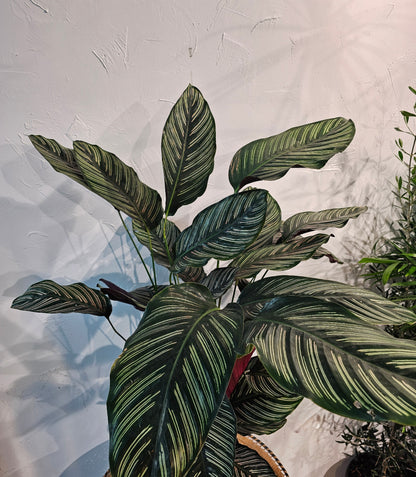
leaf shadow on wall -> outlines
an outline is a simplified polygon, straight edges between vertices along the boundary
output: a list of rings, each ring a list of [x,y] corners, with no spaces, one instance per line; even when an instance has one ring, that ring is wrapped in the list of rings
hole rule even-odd
[[[107,427],[105,405],[109,383],[109,372],[112,364],[122,350],[123,342],[113,332],[104,317],[70,314],[52,315],[34,314],[12,310],[2,320],[4,342],[8,359],[0,365],[0,374],[17,376],[8,387],[6,393],[10,409],[2,422],[6,429],[13,429],[14,436],[26,442],[35,441],[36,445],[28,446],[27,453],[31,455],[31,470],[37,475],[51,475],[51,469],[59,469],[70,457],[83,455],[94,441],[107,439]],[[44,261],[52,264],[68,253],[61,248],[66,240],[72,242],[82,202],[77,200],[79,186],[64,178],[64,185],[52,189],[36,207],[29,202],[31,187],[19,180],[22,167],[21,157],[15,157],[2,165],[1,171],[8,186],[15,188],[14,198],[0,197],[1,220],[9,226],[2,242],[19,271],[0,275],[3,300],[10,306],[12,299],[22,293],[30,284],[48,277],[63,285],[80,280],[94,288],[101,277],[105,278],[128,290],[149,284],[139,278],[143,276],[132,246],[128,242],[121,226],[111,233],[95,261],[103,264],[102,271],[91,265],[85,273],[85,256],[70,255],[67,262],[59,266],[61,276],[44,276],[33,271]],[[124,336],[129,336],[137,326],[141,313],[126,305],[115,304],[111,320]],[[33,182],[47,182],[44,176],[50,176],[49,168],[35,166],[31,171]],[[27,230],[44,230],[44,236],[28,248]],[[12,446],[8,455],[8,467],[19,468],[19,456],[13,456]],[[9,448],[10,435],[0,434],[1,455]],[[94,475],[87,471],[76,474],[71,465],[63,475]],[[77,426],[81,420],[84,427],[86,414],[91,421],[81,432]],[[82,276],[74,276],[82,260],[84,264]],[[103,201],[103,208],[111,210],[111,206]],[[147,253],[146,264],[151,267],[150,258]],[[11,476],[21,477],[20,469]],[[92,210],[82,210],[87,216]],[[30,323],[27,328],[22,320]],[[108,465],[106,457],[102,465]],[[86,463],[90,459],[86,453]]]

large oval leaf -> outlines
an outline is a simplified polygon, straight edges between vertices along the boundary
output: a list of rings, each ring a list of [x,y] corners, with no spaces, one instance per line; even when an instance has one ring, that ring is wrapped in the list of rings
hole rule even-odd
[[[110,433],[110,464],[113,477],[185,475],[199,453],[222,401],[235,359],[235,350],[241,339],[242,318],[240,306],[233,304],[222,310],[218,309],[212,296],[205,287],[195,284],[182,284],[167,288],[151,300],[137,330],[127,342],[125,349],[112,368],[109,395],[107,403]]]
[[[329,240],[330,236],[323,234],[317,234],[312,236],[300,237],[288,242],[280,244],[266,246],[259,249],[251,250],[244,252],[231,262],[231,266],[238,268],[236,278],[242,278],[254,276],[263,269],[279,271],[287,270],[294,267],[302,261],[311,258],[315,252],[325,243]]]
[[[291,167],[305,167],[315,169],[321,169],[333,155],[344,150],[350,143],[355,133],[355,127],[353,121],[338,117],[320,121],[292,128],[278,135],[254,141],[242,147],[234,156],[229,169],[229,181],[236,191],[246,184],[260,180],[275,180],[285,175]]]
[[[234,412],[229,400],[225,397],[211,427],[203,448],[196,462],[189,473],[189,477],[233,477],[234,458],[236,439],[236,428]]]
[[[287,416],[293,412],[304,397],[290,393],[284,389],[269,375],[257,356],[250,359],[250,361],[246,369],[242,375],[230,398],[237,420],[237,429],[240,434],[270,434],[278,430],[285,424]]]
[[[31,142],[36,149],[49,163],[56,171],[66,175],[75,181],[88,188],[88,186],[84,179],[81,171],[76,161],[74,150],[66,148],[62,146],[55,140],[46,138],[40,135],[30,135],[29,138]]]
[[[150,229],[155,227],[159,224],[163,214],[160,197],[157,192],[140,181],[135,171],[124,163],[115,155],[102,149],[98,146],[81,141],[74,141],[74,149],[77,163],[89,188],[94,192],[109,202],[118,210],[123,212],[133,219],[140,222]]]
[[[15,299],[12,304],[12,308],[27,311],[47,313],[72,313],[72,312],[109,317],[112,310],[111,302],[105,294],[98,290],[93,289],[82,283],[76,283],[69,285],[60,285],[53,281],[49,280],[45,280],[36,283],[30,286],[25,293]]]
[[[256,237],[261,229],[264,222],[267,204],[267,192],[263,190],[251,190],[229,196],[217,203],[212,205],[205,209],[196,216],[191,226],[183,231],[176,242],[176,261],[173,268],[177,271],[181,271],[186,265],[201,266],[206,264],[211,257],[220,260],[227,260],[233,258],[245,249]]]
[[[209,176],[213,170],[216,147],[215,132],[215,122],[207,103],[199,90],[190,84],[174,106],[165,124],[162,137],[162,157],[166,195],[166,207],[167,215],[174,215],[179,207],[191,203],[205,192]]]
[[[240,295],[238,301],[243,307],[246,313],[251,316],[260,310],[268,302],[277,297],[290,297],[302,299],[312,297],[339,304],[353,312],[358,318],[369,323],[378,325],[401,324],[415,321],[414,313],[392,302],[369,290],[333,281],[297,276],[286,275],[266,278],[246,286]]]
[[[340,228],[345,226],[349,219],[356,218],[361,214],[367,210],[367,207],[348,207],[342,208],[328,209],[316,212],[302,212],[294,215],[284,221],[282,229],[282,239],[285,240],[294,236],[316,230],[322,230],[333,227]]]
[[[353,419],[382,421],[389,420],[405,425],[416,425],[416,343],[410,340],[396,339],[378,327],[362,322],[341,306],[313,298],[301,299],[297,298],[277,298],[265,306],[253,321],[247,321],[247,341],[255,346],[259,357],[269,373],[287,390],[307,397],[320,406],[330,411]]]

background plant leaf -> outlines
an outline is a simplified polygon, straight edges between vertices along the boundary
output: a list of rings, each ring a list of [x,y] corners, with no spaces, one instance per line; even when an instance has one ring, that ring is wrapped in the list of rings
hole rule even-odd
[[[113,366],[110,378],[110,389],[107,404],[110,433],[110,468],[113,476],[133,477],[144,475],[153,477],[164,475],[166,468],[174,475],[185,475],[199,453],[223,399],[226,387],[235,359],[235,350],[241,339],[242,313],[239,305],[231,304],[219,311],[207,288],[200,285],[187,283],[167,288],[154,297],[150,302],[135,333],[127,340],[125,349]]]
[[[174,215],[179,207],[191,203],[205,192],[209,176],[213,170],[216,147],[215,130],[215,123],[209,107],[200,91],[193,86],[189,85],[174,106],[169,115],[164,128],[162,138],[162,159],[165,183],[166,197],[166,210],[168,215]]]
[[[292,128],[280,134],[266,138],[256,140],[242,147],[234,156],[229,169],[229,180],[234,189],[238,190],[246,184],[260,180],[275,180],[285,175],[291,167],[305,167],[315,169],[321,169],[331,157],[337,153],[342,151],[349,145],[355,134],[355,127],[353,121],[338,117],[339,118],[328,119]]]
[[[347,310],[339,305],[314,298],[280,297],[269,302],[254,320],[247,322],[247,343],[251,343],[256,347],[259,358],[271,376],[290,392],[299,394],[310,399],[325,409],[352,419],[380,421],[389,420],[405,425],[416,425],[416,343],[410,340],[397,339],[375,326],[358,319]]]
[[[26,292],[15,299],[12,304],[12,308],[27,311],[47,313],[81,313],[109,317],[112,310],[111,302],[107,296],[99,290],[93,289],[82,283],[76,283],[69,285],[60,285],[53,281],[49,280],[44,280],[31,285]]]
[[[220,260],[227,260],[236,256],[250,244],[256,237],[261,229],[264,222],[267,204],[266,197],[267,192],[263,190],[251,190],[229,196],[201,211],[195,218],[191,226],[182,232],[176,242],[176,261],[173,268],[177,271],[181,271],[186,265],[197,266],[204,266],[211,257]]]
[[[109,202],[118,210],[151,229],[159,224],[163,214],[160,197],[157,192],[140,181],[135,171],[124,163],[115,155],[102,149],[98,146],[79,141],[74,141],[74,149],[77,163],[89,188],[94,192]]]

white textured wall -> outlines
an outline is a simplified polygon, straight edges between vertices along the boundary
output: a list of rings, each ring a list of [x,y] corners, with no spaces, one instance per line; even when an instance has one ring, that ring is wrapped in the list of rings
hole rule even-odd
[[[131,259],[116,215],[106,203],[52,170],[29,145],[28,133],[44,134],[68,146],[73,139],[83,139],[109,149],[139,169],[143,180],[163,192],[159,147],[162,127],[171,107],[189,82],[199,87],[207,99],[216,118],[218,135],[217,168],[210,181],[207,196],[196,203],[199,208],[231,192],[226,178],[228,163],[237,148],[253,139],[274,134],[293,126],[337,115],[353,118],[357,127],[356,139],[347,151],[330,162],[323,172],[292,170],[284,179],[267,185],[282,206],[284,218],[298,211],[348,205],[370,205],[370,214],[344,231],[337,231],[333,248],[342,259],[354,263],[366,250],[367,236],[372,234],[374,212],[387,213],[389,182],[397,165],[392,156],[399,109],[411,107],[413,99],[406,85],[416,85],[415,0],[179,0],[3,0],[0,4],[0,218],[1,222],[0,249],[0,343],[0,475],[9,477],[100,476],[106,468],[106,412],[107,374],[122,345],[99,317],[34,315],[8,309],[12,299],[37,279],[52,278],[63,283],[84,280],[93,286],[102,275],[128,287],[147,280],[139,264]],[[337,458],[331,417],[307,405],[293,416],[273,444],[292,477],[320,477]],[[354,280],[348,269],[314,262],[303,269],[308,273]],[[127,333],[138,320],[127,307],[117,307],[115,322]],[[185,207],[179,218],[184,225],[197,206]]]

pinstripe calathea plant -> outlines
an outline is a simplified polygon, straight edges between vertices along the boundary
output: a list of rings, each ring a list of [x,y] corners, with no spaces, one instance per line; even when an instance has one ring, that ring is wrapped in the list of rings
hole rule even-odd
[[[86,142],[74,141],[72,150],[42,136],[30,136],[31,142],[52,167],[108,201],[118,211],[131,238],[150,250],[153,266],[148,270],[149,284],[128,292],[103,279],[104,286],[93,289],[83,284],[61,285],[49,280],[34,284],[13,302],[13,308],[46,313],[80,312],[110,317],[112,300],[127,302],[144,313],[136,330],[127,340],[123,351],[112,367],[107,405],[110,440],[110,468],[113,477],[162,476],[267,476],[254,462],[238,450],[237,434],[262,434],[276,432],[304,397],[332,412],[359,420],[391,420],[404,425],[416,425],[416,342],[391,337],[382,327],[415,321],[413,313],[371,292],[337,282],[293,275],[277,275],[310,258],[337,260],[324,246],[331,236],[317,231],[342,226],[365,211],[365,207],[350,207],[299,213],[283,221],[278,203],[267,191],[247,184],[279,179],[292,168],[321,169],[331,157],[345,149],[354,137],[354,123],[341,117],[311,123],[247,144],[235,153],[229,169],[229,181],[234,192],[199,212],[189,226],[181,231],[172,218],[179,208],[192,203],[206,191],[208,179],[213,169],[216,146],[215,123],[209,107],[199,90],[190,84],[171,110],[164,127],[161,144],[165,191],[164,207],[159,193],[141,181],[135,171],[113,154]],[[170,270],[170,283],[157,283],[154,262]]]

